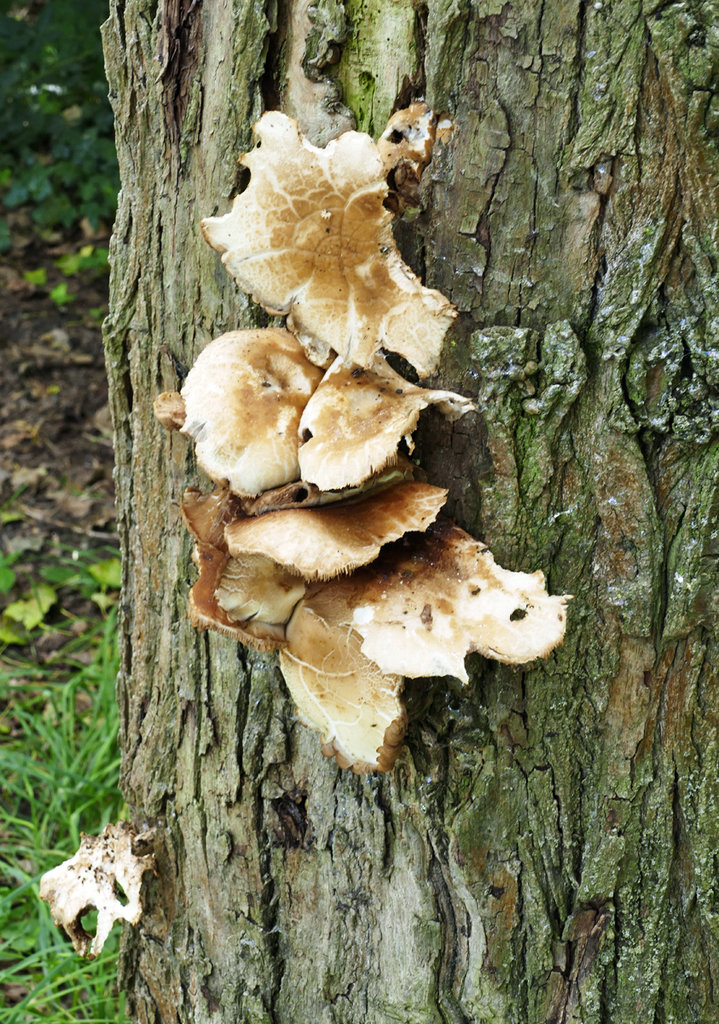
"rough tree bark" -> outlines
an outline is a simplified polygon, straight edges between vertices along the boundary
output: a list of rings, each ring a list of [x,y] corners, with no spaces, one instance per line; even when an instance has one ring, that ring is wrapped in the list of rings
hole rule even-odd
[[[431,0],[315,0],[113,0],[104,36],[123,184],[112,248],[112,305],[105,339],[116,434],[119,526],[125,561],[120,699],[124,793],[137,826],[156,825],[158,868],[142,923],[126,940],[122,972],[133,1012],[143,1022],[422,1024],[445,1022],[687,1022],[716,1020],[719,977],[719,758],[716,608],[718,583],[719,251],[719,13],[714,3],[655,0]],[[267,106],[298,114],[320,143],[351,123],[377,134],[399,94],[424,96],[456,126],[424,177],[422,212],[398,226],[399,240],[409,264],[462,311],[436,380],[477,399],[480,411],[451,427],[427,413],[419,453],[432,481],[451,489],[450,511],[509,568],[546,571],[551,591],[573,593],[566,644],[547,661],[519,672],[472,656],[470,686],[448,679],[413,682],[407,689],[411,718],[406,751],[389,776],[355,777],[321,757],[316,736],[297,724],[273,657],[258,656],[219,636],[194,634],[186,618],[190,544],[178,516],[179,495],[197,476],[186,440],[168,437],[151,417],[154,394],[175,388],[200,347],[224,330],[268,322],[233,283],[199,233],[199,217],[225,211],[243,181],[236,157],[250,145],[250,125]]]

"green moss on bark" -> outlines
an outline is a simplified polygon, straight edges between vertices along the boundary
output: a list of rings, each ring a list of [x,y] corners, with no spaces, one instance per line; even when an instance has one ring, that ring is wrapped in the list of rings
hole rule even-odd
[[[382,0],[345,0],[344,9],[349,28],[347,39],[338,68],[338,75],[344,101],[355,115],[358,129],[375,136],[381,133],[392,111],[405,76],[412,78],[418,70],[417,25],[417,10],[411,0],[398,0],[389,4]]]

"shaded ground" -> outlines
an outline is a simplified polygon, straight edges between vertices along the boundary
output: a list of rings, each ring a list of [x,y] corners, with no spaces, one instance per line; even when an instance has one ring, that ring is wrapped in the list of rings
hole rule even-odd
[[[108,240],[78,237],[53,246],[44,246],[34,239],[0,259],[0,461],[0,566],[10,563],[19,581],[0,601],[0,608],[20,596],[39,579],[48,560],[68,552],[114,545],[113,457],[100,324],[106,312],[108,284],[106,268],[84,269],[65,276],[56,264],[92,247],[90,262],[101,262],[97,255]],[[78,629],[98,615],[98,608],[78,593],[63,594],[62,615],[78,619]],[[43,661],[62,640],[42,637],[49,650],[34,649],[34,657]],[[59,605],[46,616],[48,624],[61,618]]]
[[[0,417],[0,524],[2,528],[2,548],[6,553],[53,538],[80,545],[109,540],[113,527],[112,445],[100,327],[107,305],[107,275],[101,270],[83,270],[67,278],[54,263],[88,243],[80,241],[43,249],[35,243],[0,260],[0,393],[4,397]],[[49,294],[62,284],[73,300],[59,304]],[[47,283],[35,284],[25,276],[36,277],[44,268]],[[98,239],[95,248],[106,245],[106,240]]]

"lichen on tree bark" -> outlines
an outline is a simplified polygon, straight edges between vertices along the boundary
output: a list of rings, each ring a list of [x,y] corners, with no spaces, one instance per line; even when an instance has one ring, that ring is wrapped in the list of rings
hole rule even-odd
[[[417,449],[432,481],[451,489],[450,512],[512,569],[543,568],[554,591],[574,592],[566,643],[548,662],[517,671],[470,656],[470,686],[451,680],[410,682],[408,749],[389,778],[353,779],[319,756],[314,737],[296,723],[274,662],[219,637],[195,636],[185,619],[190,549],[179,523],[178,498],[193,467],[185,444],[162,435],[151,414],[154,396],[176,388],[200,347],[226,329],[266,324],[200,238],[199,219],[225,211],[242,182],[237,162],[260,110],[285,96],[287,66],[280,36],[293,3],[170,4],[113,3],[104,34],[123,185],[112,247],[112,306],[105,339],[116,436],[119,525],[125,560],[120,698],[124,789],[135,825],[158,829],[157,871],[142,924],[126,941],[122,973],[137,1020],[156,1022],[529,1022],[705,1021],[715,1019],[719,939],[717,666],[719,361],[716,283],[719,182],[716,21],[708,4],[459,1],[392,5],[406,29],[391,38],[386,75],[366,64],[382,34],[375,3],[318,4],[303,61],[321,58],[319,71],[362,124],[379,131],[399,69],[455,127],[423,177],[423,209],[397,228],[404,255],[426,284],[447,294],[462,311],[433,384],[477,398],[481,411],[450,426],[428,411]]]

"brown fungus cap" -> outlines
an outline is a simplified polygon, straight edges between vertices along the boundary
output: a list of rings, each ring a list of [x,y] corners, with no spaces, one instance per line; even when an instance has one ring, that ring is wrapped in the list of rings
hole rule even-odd
[[[225,527],[240,515],[238,499],[225,488],[204,496],[194,487],[185,492],[181,508],[184,521],[197,542],[192,556],[200,574],[189,595],[190,622],[197,630],[212,629],[258,650],[269,651],[285,643],[285,625],[304,592],[304,584],[297,577],[270,560],[261,556],[251,556],[241,559],[232,558],[227,549],[224,535]]]
[[[369,494],[359,499],[320,507],[282,510],[230,522],[225,531],[226,544],[232,556],[265,555],[308,580],[328,579],[366,564],[376,558],[382,546],[410,531],[423,531],[435,519],[446,499],[447,491],[425,483],[405,482]]]
[[[262,566],[240,566],[226,554],[208,545],[197,543],[192,557],[200,576],[189,592],[189,615],[191,624],[198,630],[211,629],[259,651],[269,651],[285,645],[285,624],[305,588],[300,581],[286,572],[278,574],[279,567],[270,562],[267,578],[261,576]],[[290,588],[294,588],[294,595],[290,594]]]
[[[419,186],[422,173],[431,159],[436,136],[436,115],[423,101],[417,101],[405,108],[397,111],[391,116],[385,129],[377,143],[389,187],[390,193],[385,203],[395,213],[401,213],[406,207],[419,205]]]
[[[363,637],[362,652],[384,672],[408,676],[453,675],[466,682],[465,655],[473,651],[506,663],[521,664],[547,655],[564,640],[567,596],[548,596],[542,573],[511,572],[498,566],[488,548],[442,517],[425,532],[386,547],[376,562],[346,578],[336,579],[315,588],[303,605],[321,617],[331,613],[346,628],[355,630]]]
[[[230,213],[201,222],[206,240],[222,254],[224,263],[239,285],[270,312],[288,315],[288,326],[300,337],[313,361],[326,367],[336,352],[345,363],[369,367],[381,347],[403,355],[423,378],[436,368],[444,336],[457,312],[440,292],[424,287],[401,258],[391,231],[392,214],[383,205],[388,193],[382,157],[370,135],[348,131],[320,150],[304,140],[294,120],[277,111],[269,111],[254,125],[255,148],[240,160],[252,172],[248,188],[235,199]]]
[[[212,480],[227,484],[235,494],[251,496],[299,478],[297,430],[302,410],[323,375],[305,356],[301,345],[291,333],[280,328],[230,332],[213,341],[202,351],[189,373],[181,392],[186,412],[182,433],[195,438],[197,462]]]
[[[243,514],[240,500],[226,488],[219,488],[208,494],[202,493],[198,488],[190,487],[185,490],[180,508],[182,518],[187,528],[197,541],[220,549],[223,553],[228,554],[224,536],[225,527],[232,521]]]
[[[423,473],[408,459],[400,455],[386,467],[358,485],[331,491],[321,491],[317,486],[306,481],[300,481],[266,492],[254,499],[243,499],[242,507],[247,516],[258,516],[272,511],[317,507],[355,499],[374,491],[400,482],[413,480],[418,475],[423,479]]]
[[[186,413],[184,401],[180,393],[176,392],[163,392],[154,400],[153,409],[156,418],[167,430],[180,430],[184,424]]]
[[[255,625],[284,626],[289,620],[295,607],[305,594],[305,585],[301,578],[289,572],[272,559],[259,554],[251,554],[238,557],[230,557],[226,563],[215,591],[215,597],[219,605],[233,622],[240,623],[253,634]]]
[[[451,392],[422,388],[409,383],[382,361],[378,365],[380,372],[347,367],[338,359],[328,370],[303,412],[299,427],[300,435],[299,463],[302,477],[325,491],[357,485],[395,459],[400,441],[414,431],[421,409],[434,404],[452,420],[475,408],[470,400]]]
[[[296,703],[298,717],[304,724],[320,732],[323,754],[335,757],[341,768],[351,767],[355,772],[387,771],[394,764],[406,730],[406,713],[400,698],[403,680],[398,676],[384,674],[362,654],[360,634],[337,623],[330,612],[324,618],[300,603],[287,628],[288,646],[280,652],[280,667],[292,697]]]

